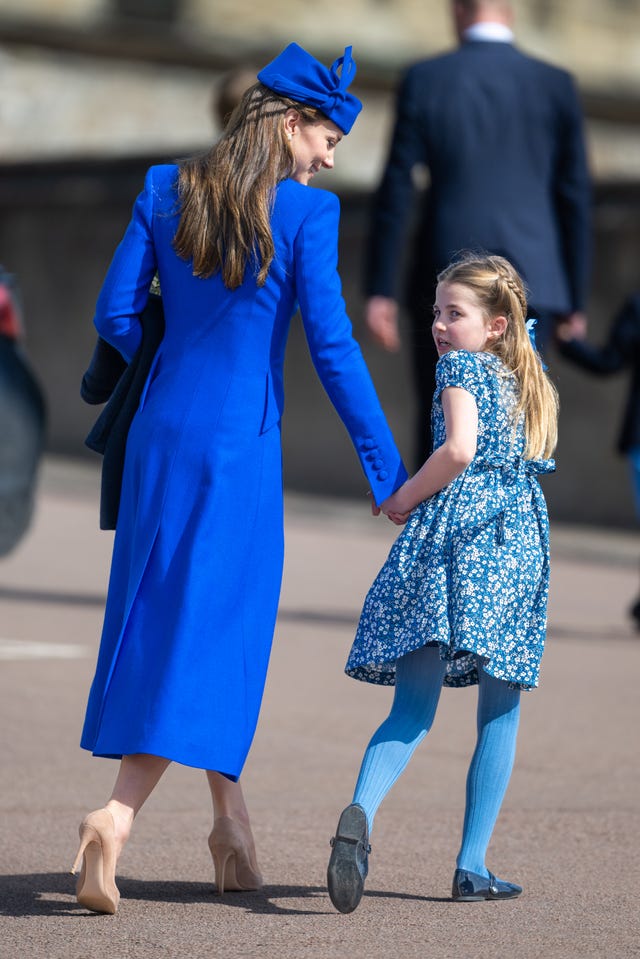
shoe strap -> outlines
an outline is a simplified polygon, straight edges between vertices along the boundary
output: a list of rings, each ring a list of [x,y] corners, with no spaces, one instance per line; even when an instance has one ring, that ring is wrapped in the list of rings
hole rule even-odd
[[[333,847],[337,841],[358,846],[361,845],[367,854],[371,854],[371,845],[367,843],[366,845],[361,839],[357,839],[340,835],[336,835],[330,839],[330,846]]]

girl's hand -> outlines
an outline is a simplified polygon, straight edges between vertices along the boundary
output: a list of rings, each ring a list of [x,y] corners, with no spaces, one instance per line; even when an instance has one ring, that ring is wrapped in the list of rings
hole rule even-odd
[[[404,513],[399,513],[391,511],[386,514],[388,519],[396,525],[403,525],[407,522],[410,515],[411,515],[411,511]]]
[[[408,515],[413,507],[413,504],[409,501],[411,497],[407,495],[407,481],[382,503],[380,509],[389,518],[391,513],[398,515]]]

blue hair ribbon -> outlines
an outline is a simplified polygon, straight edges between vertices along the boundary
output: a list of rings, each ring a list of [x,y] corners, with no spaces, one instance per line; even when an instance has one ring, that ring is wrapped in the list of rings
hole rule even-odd
[[[531,318],[526,321],[525,325],[531,345],[541,364],[543,371],[547,372],[548,367],[544,362],[537,348],[535,336],[535,327],[538,322],[536,318]]]

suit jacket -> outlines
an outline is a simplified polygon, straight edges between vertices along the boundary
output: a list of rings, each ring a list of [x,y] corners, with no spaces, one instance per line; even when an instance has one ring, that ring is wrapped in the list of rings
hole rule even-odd
[[[565,344],[558,344],[562,355],[589,371],[601,375],[610,375],[629,367],[631,371],[631,379],[618,441],[618,451],[624,455],[634,448],[640,448],[640,293],[636,293],[627,300],[614,318],[607,340],[600,348],[583,341],[575,340]]]
[[[410,303],[432,291],[425,288],[460,250],[472,249],[505,255],[522,274],[530,290],[530,301],[538,308],[560,313],[584,307],[589,265],[590,187],[582,128],[582,112],[570,74],[526,55],[509,43],[471,40],[455,51],[415,64],[406,73],[399,88],[396,121],[387,165],[375,202],[366,277],[367,293],[395,296],[402,250],[402,240],[413,194],[412,170],[418,163],[428,166],[432,183],[421,199],[409,284]]]
[[[127,439],[131,422],[135,414],[156,353],[164,334],[164,316],[161,297],[152,293],[140,318],[142,326],[142,342],[129,364],[117,350],[101,337],[98,338],[90,364],[82,380],[81,395],[85,402],[92,404],[107,403],[84,442],[89,448],[103,455],[101,479],[100,529],[115,529],[118,516]]]

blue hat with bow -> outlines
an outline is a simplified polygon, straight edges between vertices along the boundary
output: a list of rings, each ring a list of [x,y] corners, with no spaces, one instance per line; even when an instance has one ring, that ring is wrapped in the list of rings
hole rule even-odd
[[[326,67],[296,43],[291,43],[272,61],[257,74],[258,80],[266,87],[277,93],[297,101],[317,108],[342,130],[344,134],[348,134],[362,108],[362,104],[358,98],[346,91],[356,74],[356,65],[351,55],[352,46],[346,47],[343,56],[335,60],[330,69]]]

